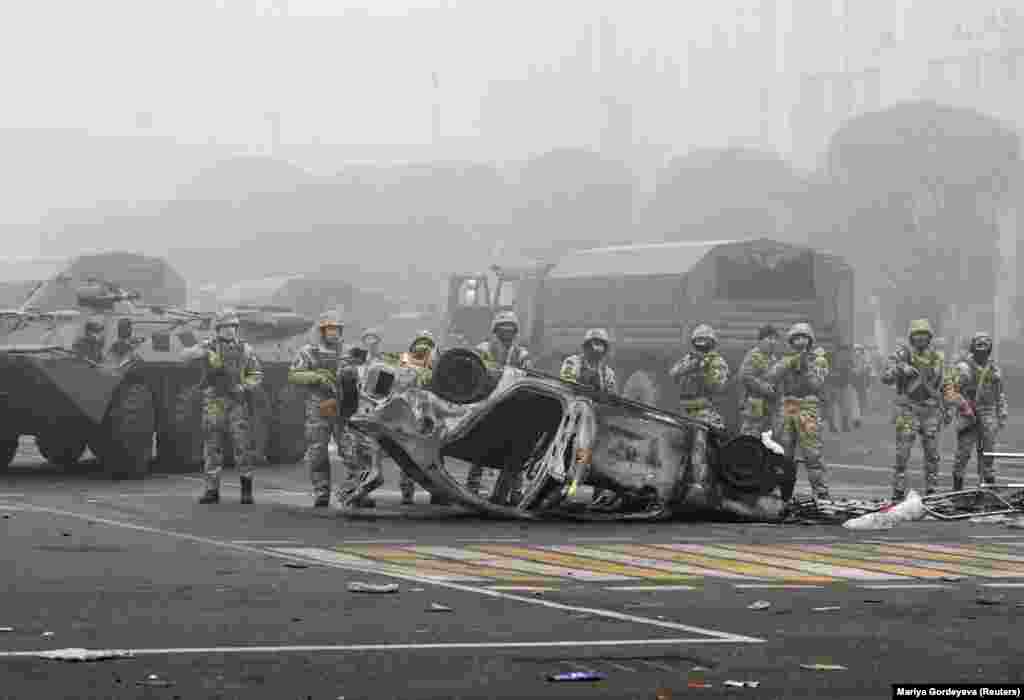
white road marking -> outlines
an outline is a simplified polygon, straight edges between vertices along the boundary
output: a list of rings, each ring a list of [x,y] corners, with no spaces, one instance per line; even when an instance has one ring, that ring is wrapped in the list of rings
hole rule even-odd
[[[975,535],[973,536],[968,536],[969,538],[976,539],[1020,539],[1024,540],[1021,535]]]
[[[861,585],[857,587],[872,590],[900,590],[902,589],[917,590],[952,589],[956,586],[936,584],[876,584],[872,585]]]
[[[0,493],[0,498],[24,498],[26,494],[20,493]]]
[[[789,585],[785,584],[735,584],[734,587],[738,589],[814,589],[823,588],[826,587],[822,585],[800,584]]]
[[[176,648],[153,648],[102,650],[139,656],[168,655],[262,654],[330,652],[340,653],[349,652],[444,650],[469,649],[561,648],[636,646],[653,646],[704,643],[731,643],[737,640],[720,638],[657,638],[651,639],[597,640],[540,641],[536,642],[474,642],[452,643],[322,645],[241,646]],[[0,658],[37,657],[48,650],[0,651]]]
[[[232,540],[233,543],[245,545],[299,545],[304,544],[300,541],[296,540]]]
[[[490,590],[509,591],[538,592],[551,592],[560,590],[559,588],[536,586],[489,586]]]
[[[697,589],[695,587],[686,585],[649,585],[647,586],[627,586],[605,587],[605,590],[614,591],[640,592],[681,591],[692,591]]]
[[[621,671],[635,673],[636,669],[609,661],[604,662],[609,666]]]
[[[1024,588],[1024,583],[989,583],[985,584],[980,584],[984,587],[997,588]]]
[[[563,604],[534,597],[526,597],[479,587],[441,581],[433,581],[425,577],[404,573],[388,573],[389,577],[421,584],[428,583],[453,590],[523,603],[530,605],[577,613],[588,613],[595,616],[689,633],[705,635],[710,638],[676,639],[674,643],[765,643],[765,639],[723,632],[656,619],[625,614],[616,611]],[[27,504],[23,507],[29,511],[88,521],[99,524],[169,537],[260,556],[271,556],[300,563],[306,563],[317,560],[304,556],[291,556],[268,549],[263,549],[202,536],[106,518],[101,518],[62,509]],[[337,562],[327,562],[327,566],[351,572],[360,573],[367,571],[365,567]],[[204,653],[222,653],[214,649],[200,650]],[[543,647],[552,643],[535,643]],[[236,647],[242,651],[247,651],[246,647]],[[584,645],[595,644],[586,641]],[[573,641],[570,646],[579,644]]]

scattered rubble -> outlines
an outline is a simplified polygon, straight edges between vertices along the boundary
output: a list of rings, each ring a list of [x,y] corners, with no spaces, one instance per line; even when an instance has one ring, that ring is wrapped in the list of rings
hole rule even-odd
[[[432,602],[426,612],[453,612],[453,608],[434,602]]]
[[[347,590],[351,592],[372,593],[396,593],[399,589],[399,585],[394,583],[388,584],[373,584],[361,582],[351,582],[347,584]]]
[[[769,608],[772,605],[769,601],[759,600],[747,606],[751,610],[761,610]]]
[[[800,668],[805,670],[824,671],[844,671],[849,669],[844,666],[835,664],[801,664]]]
[[[741,681],[727,680],[723,682],[723,686],[737,688],[757,688],[761,685],[759,681]]]
[[[553,682],[594,681],[606,680],[606,675],[602,673],[593,671],[574,671],[570,672],[549,674],[546,679]]]

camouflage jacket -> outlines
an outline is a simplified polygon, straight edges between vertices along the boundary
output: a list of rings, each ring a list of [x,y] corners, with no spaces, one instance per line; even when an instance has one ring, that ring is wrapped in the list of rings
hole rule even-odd
[[[716,351],[701,353],[692,350],[673,366],[669,374],[680,386],[680,400],[689,400],[701,398],[709,398],[724,391],[729,377],[729,368],[724,358]]]
[[[616,395],[618,391],[616,376],[614,370],[603,361],[595,365],[587,362],[583,355],[578,354],[565,358],[560,370],[560,378],[567,381],[591,387],[599,391]]]
[[[981,366],[972,357],[955,363],[949,373],[949,380],[944,388],[944,397],[949,404],[959,404],[966,400],[972,402],[977,411],[995,411],[1000,418],[1005,420],[1008,415],[1008,406],[1001,372],[997,365],[991,361]]]
[[[745,397],[773,399],[775,395],[775,389],[765,378],[771,366],[778,359],[772,354],[763,352],[760,348],[755,346],[745,356],[742,362],[739,375]]]
[[[262,382],[263,373],[260,361],[251,346],[243,341],[225,341],[215,337],[206,340],[199,344],[203,375],[201,386],[206,396],[225,396],[235,394],[239,387],[248,388],[259,386]]]
[[[298,350],[289,370],[288,377],[289,383],[306,386],[318,395],[327,395],[336,392],[338,377],[338,369],[349,365],[350,361],[346,357],[346,347],[341,344],[335,349],[321,344],[306,344]]]
[[[517,343],[509,346],[505,346],[497,340],[490,340],[479,344],[476,349],[488,368],[509,367],[529,369],[532,363],[527,349]]]
[[[777,387],[779,396],[786,398],[800,398],[821,397],[829,371],[829,365],[826,353],[820,346],[804,353],[790,352],[786,353],[774,363],[765,378]]]
[[[943,402],[949,378],[946,372],[944,354],[929,348],[921,353],[913,352],[908,346],[900,346],[889,356],[886,368],[882,374],[881,381],[887,385],[895,385],[898,397],[904,397],[913,403],[922,403],[930,401]],[[911,366],[918,371],[917,376],[911,377],[906,374]]]

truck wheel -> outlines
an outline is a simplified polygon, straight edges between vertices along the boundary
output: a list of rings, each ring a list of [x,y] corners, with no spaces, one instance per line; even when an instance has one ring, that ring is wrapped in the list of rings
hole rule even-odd
[[[72,428],[66,435],[47,434],[36,436],[36,445],[41,455],[51,464],[64,467],[71,467],[77,464],[85,451],[87,439],[85,435],[81,435],[77,429]]]
[[[0,472],[6,471],[12,462],[19,448],[19,438],[16,436],[12,438],[6,438],[0,441]]]
[[[305,430],[306,390],[290,384],[284,386],[278,391],[272,412],[266,457],[271,464],[293,464],[302,460],[306,447]]]
[[[622,391],[622,397],[651,406],[658,407],[661,393],[657,382],[649,372],[642,370],[637,370],[630,375],[625,384]]]
[[[200,388],[194,385],[181,388],[175,398],[171,419],[158,437],[158,455],[163,468],[176,473],[185,473],[197,471],[202,463],[202,426],[201,413],[202,409]]]
[[[153,436],[156,424],[154,395],[144,383],[129,382],[121,385],[115,394],[94,445],[90,442],[104,466],[105,471],[114,478],[144,478],[149,472],[153,446]]]

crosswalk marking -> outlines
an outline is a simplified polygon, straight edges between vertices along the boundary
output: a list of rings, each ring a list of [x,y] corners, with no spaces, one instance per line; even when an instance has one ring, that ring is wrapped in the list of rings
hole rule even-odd
[[[949,574],[949,569],[928,568],[925,562],[911,561],[899,562],[899,560],[870,558],[865,553],[837,546],[818,546],[799,547],[774,547],[764,551],[805,561],[814,561],[819,562],[826,557],[830,563],[861,569],[925,579],[939,579]]]
[[[671,547],[685,551],[694,551],[698,553],[704,552],[733,558],[743,561],[758,563],[789,570],[797,570],[812,574],[859,580],[905,580],[910,577],[898,575],[879,573],[856,568],[831,565],[827,563],[808,562],[780,556],[772,557],[750,552],[744,551],[741,545],[735,545],[730,548],[722,548],[704,545],[691,545],[677,544]]]
[[[319,557],[323,560],[353,565],[373,574],[415,574],[429,580],[485,582],[490,588],[527,591],[561,590],[566,583],[605,584],[608,591],[698,591],[702,583],[725,579],[739,588],[815,588],[846,582],[894,589],[932,586],[938,589],[938,580],[954,576],[1000,581],[1024,578],[1024,558],[1003,543],[968,546],[936,543],[857,541],[807,543],[789,541],[779,544],[717,543],[670,543],[626,544],[613,540],[603,542],[595,540],[576,545],[487,543],[436,546],[408,544],[392,545],[336,546],[333,550],[298,548],[279,548],[274,551]]]
[[[622,565],[574,556],[523,547],[495,545],[480,545],[473,548],[480,551],[534,561],[568,567],[584,571],[590,570],[609,576],[618,576],[618,579],[604,579],[607,580],[629,580],[641,578],[652,579],[679,579],[679,577],[670,575],[663,571]]]
[[[831,577],[808,576],[793,572],[781,572],[777,568],[741,562],[721,557],[714,557],[673,550],[671,545],[628,545],[610,547],[609,549],[676,562],[690,563],[701,566],[708,576],[749,581],[784,579],[796,583],[829,583],[837,580]]]

